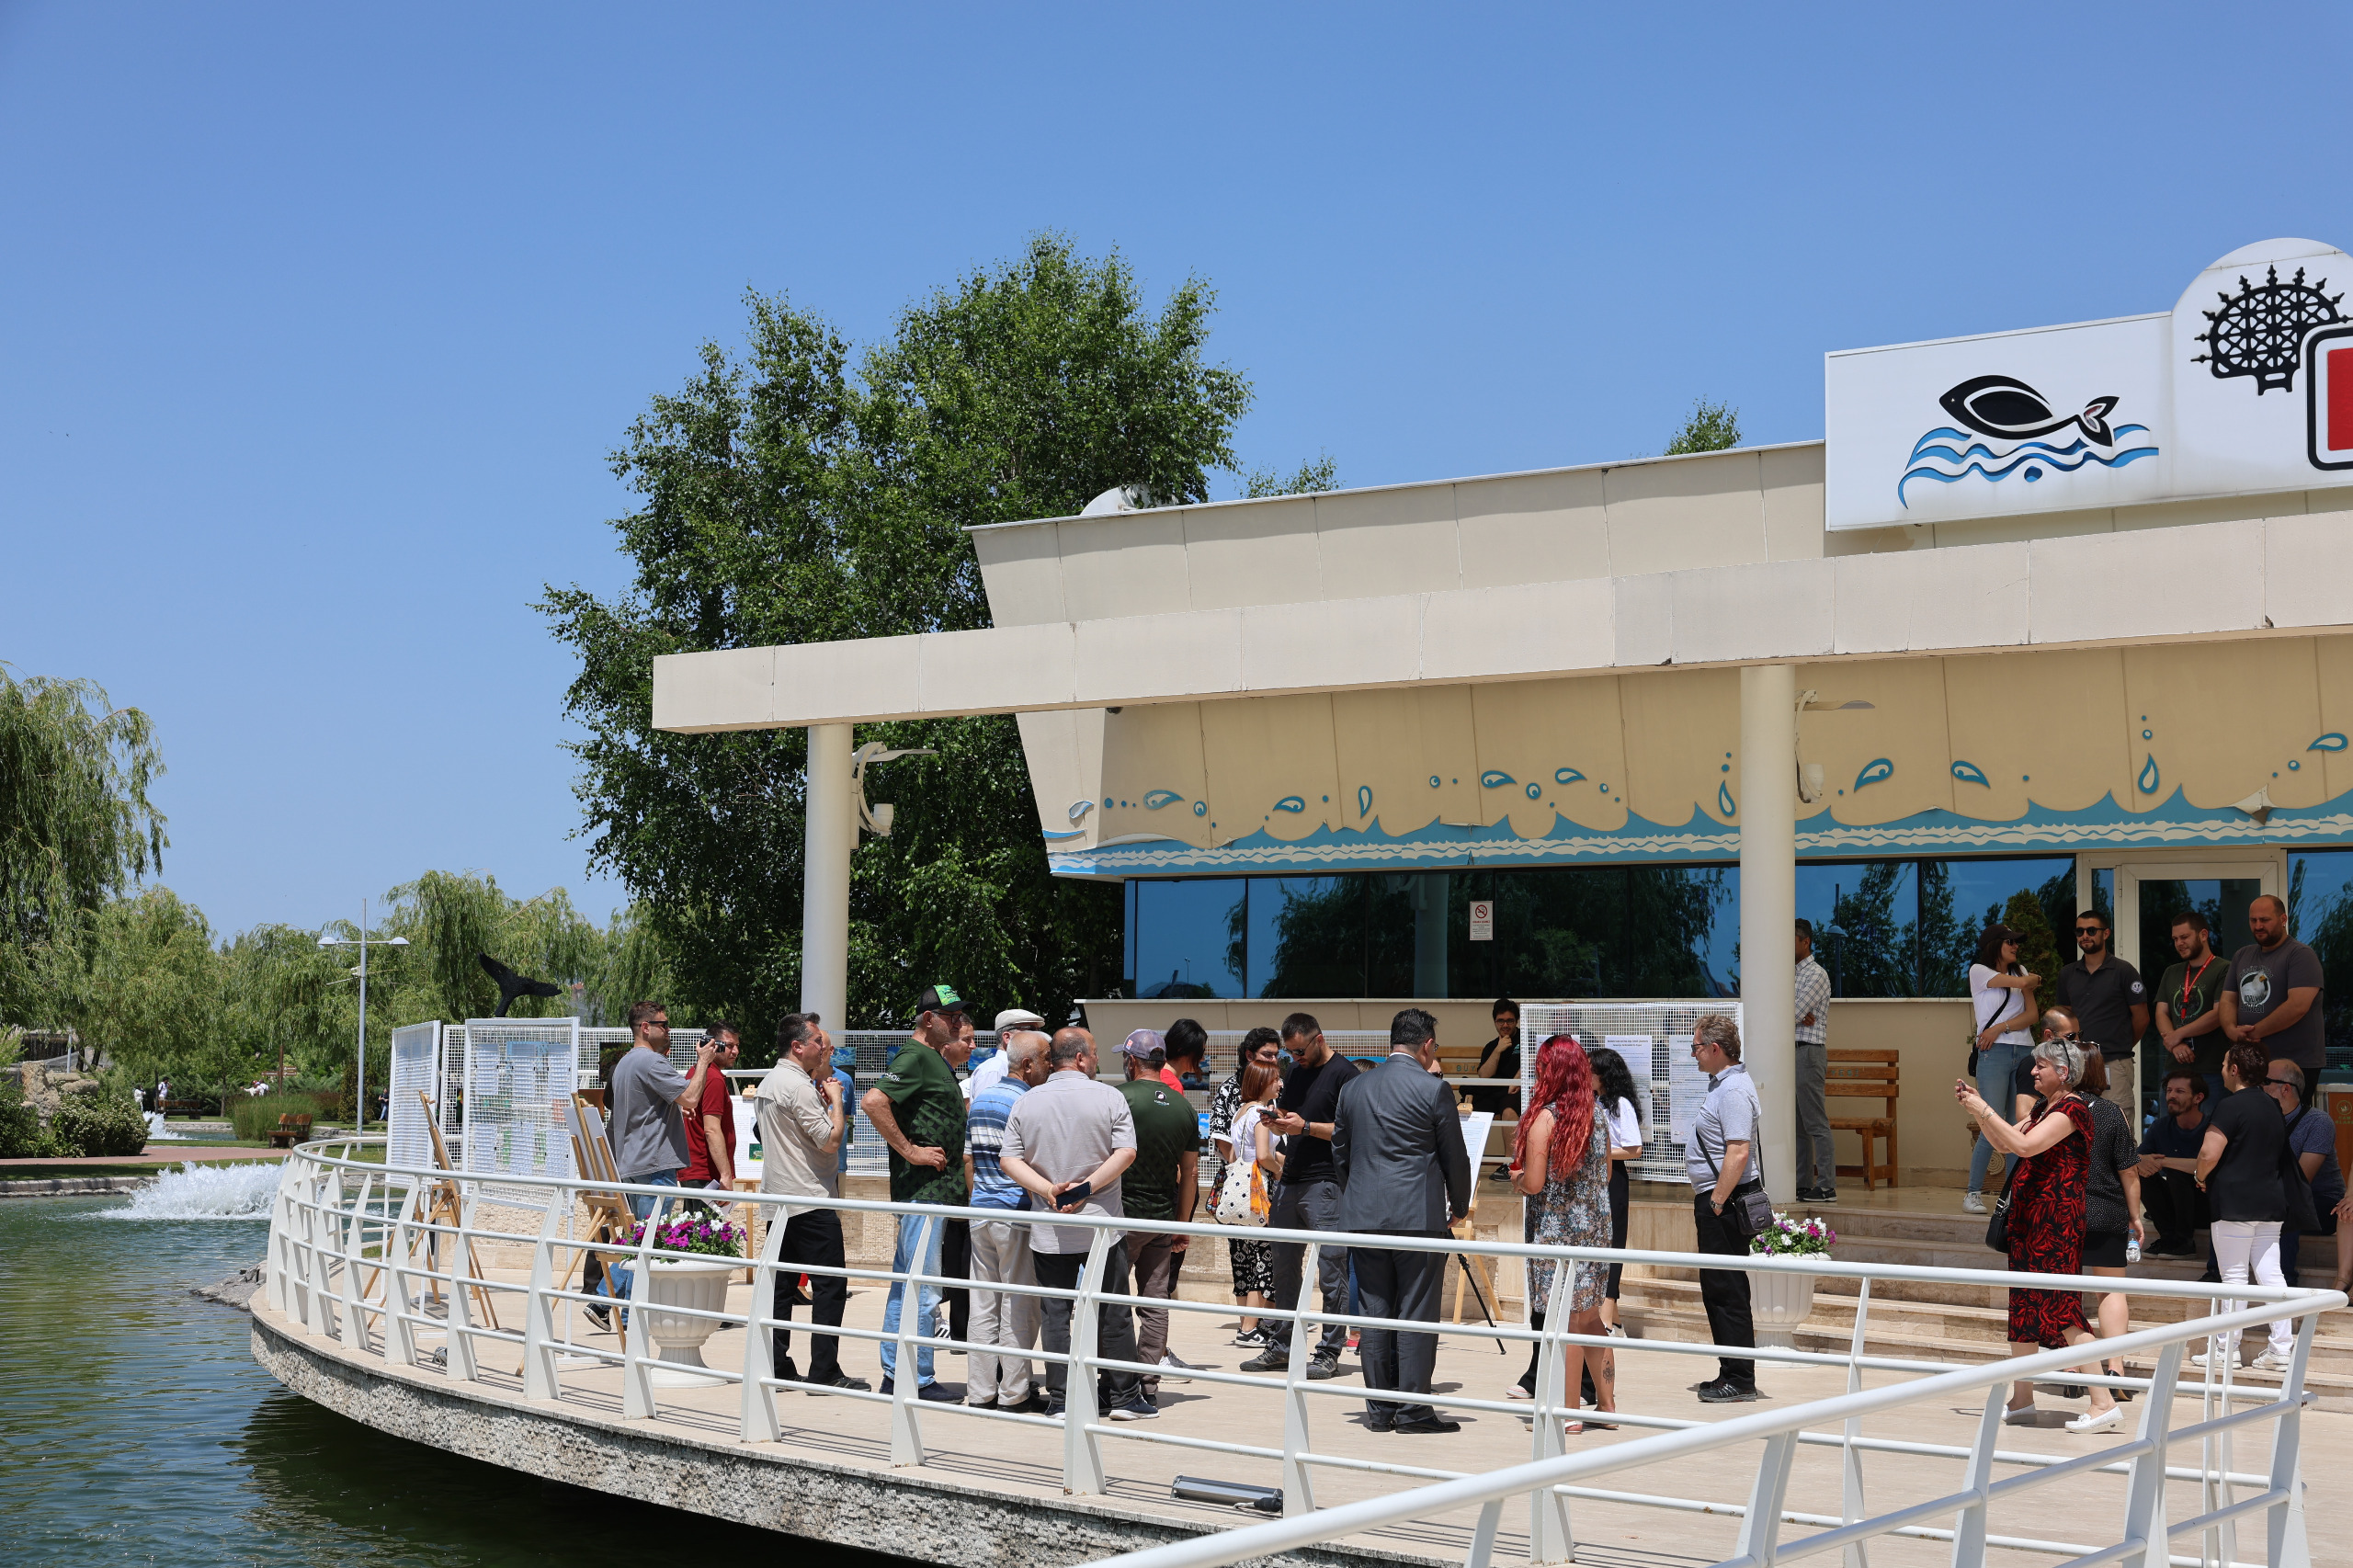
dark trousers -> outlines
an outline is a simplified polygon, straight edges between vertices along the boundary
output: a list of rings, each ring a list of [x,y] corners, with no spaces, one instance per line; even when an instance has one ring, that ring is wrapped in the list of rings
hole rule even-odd
[[[1131,1308],[1108,1303],[1099,1307],[1097,1355],[1131,1362],[1139,1359]],[[1038,1285],[1059,1290],[1076,1289],[1086,1256],[1084,1252],[1058,1254],[1032,1252]],[[1074,1302],[1069,1298],[1047,1297],[1041,1301],[1041,1346],[1051,1353],[1068,1354]],[[1097,1407],[1104,1410],[1132,1402],[1141,1395],[1140,1375],[1134,1372],[1108,1370],[1098,1373]],[[1130,1264],[1124,1239],[1108,1247],[1099,1290],[1110,1294],[1130,1295]],[[1051,1361],[1044,1366],[1049,1394],[1057,1405],[1064,1399],[1069,1369],[1063,1362]]]
[[[1336,1180],[1324,1179],[1278,1184],[1269,1223],[1276,1228],[1336,1233],[1341,1191]],[[1349,1295],[1349,1255],[1337,1237],[1318,1250],[1318,1274],[1323,1307],[1329,1312],[1345,1314]],[[1304,1244],[1272,1243],[1274,1279],[1269,1303],[1277,1309],[1296,1310],[1302,1303]],[[1327,1323],[1322,1326],[1317,1353],[1336,1358],[1346,1348],[1347,1329],[1344,1324]],[[1292,1324],[1287,1320],[1268,1319],[1262,1324],[1272,1333],[1270,1348],[1288,1352]]]
[[[2283,1224],[2280,1240],[2280,1265],[2284,1280],[2291,1286],[2296,1284],[2300,1248],[2300,1233]],[[2338,1224],[2335,1208],[2320,1210],[2321,1225],[2317,1230],[2306,1233],[2317,1235],[2334,1235],[2337,1233]]]
[[[773,1315],[781,1322],[790,1323],[793,1306],[802,1301],[795,1266],[845,1267],[845,1246],[838,1214],[831,1210],[807,1210],[793,1214],[786,1221],[779,1256],[782,1264],[774,1278]],[[839,1276],[812,1275],[810,1282],[813,1298],[813,1323],[819,1327],[837,1327],[843,1320],[847,1293],[847,1280]],[[837,1336],[813,1335],[809,1381],[827,1384],[841,1376]],[[772,1332],[776,1377],[797,1378],[790,1357],[790,1332],[780,1326]]]
[[[2187,1173],[2165,1169],[2141,1183],[2144,1219],[2154,1228],[2159,1244],[2186,1246],[2194,1243],[2194,1232],[2208,1225],[2206,1196],[2198,1190],[2194,1178]]]
[[[965,1279],[971,1278],[971,1251],[969,1221],[950,1220],[946,1221],[942,1239],[940,1273],[943,1277]],[[949,1308],[949,1337],[959,1340],[968,1339],[971,1291],[961,1288],[943,1288],[941,1294]]]
[[[1349,1251],[1356,1289],[1355,1311],[1361,1315],[1437,1323],[1448,1253],[1362,1248]],[[1438,1335],[1368,1326],[1360,1330],[1359,1357],[1366,1389],[1427,1393],[1431,1390]],[[1435,1414],[1428,1404],[1370,1400],[1367,1414],[1405,1423],[1428,1419]],[[1448,1232],[1417,1233],[1443,1242]]]
[[[1741,1270],[1699,1270],[1702,1298],[1713,1341],[1720,1346],[1754,1347],[1755,1342],[1747,1275]],[[1741,1257],[1748,1255],[1747,1240],[1734,1235],[1713,1209],[1711,1189],[1695,1194],[1694,1210],[1699,1252]],[[1756,1361],[1720,1357],[1720,1378],[1740,1387],[1754,1388],[1756,1381]]]

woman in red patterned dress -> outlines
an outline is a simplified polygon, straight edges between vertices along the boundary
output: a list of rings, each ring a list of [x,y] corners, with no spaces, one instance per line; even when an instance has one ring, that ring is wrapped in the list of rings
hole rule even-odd
[[[2092,1112],[2078,1088],[2085,1068],[2085,1052],[2072,1040],[2047,1038],[2033,1050],[2033,1082],[2042,1104],[2015,1128],[1988,1107],[1967,1080],[1956,1081],[1956,1097],[1996,1150],[2019,1165],[2008,1188],[2007,1252],[2012,1272],[2080,1275],[2087,1163],[2095,1131]],[[2013,1288],[2009,1293],[2007,1338],[2015,1357],[2094,1339],[2078,1291]],[[2108,1388],[2093,1386],[2089,1412],[2065,1424],[2071,1431],[2097,1431],[2119,1422],[2123,1413]],[[2034,1424],[2033,1384],[2022,1380],[2015,1383],[2005,1421],[2015,1426]]]

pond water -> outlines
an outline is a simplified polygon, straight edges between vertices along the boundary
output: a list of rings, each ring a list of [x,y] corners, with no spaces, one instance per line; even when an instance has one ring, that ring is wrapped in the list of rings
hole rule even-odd
[[[287,1392],[251,1359],[245,1315],[188,1294],[261,1258],[267,1224],[250,1216],[274,1186],[274,1169],[245,1176],[215,1167],[173,1175],[136,1198],[0,1199],[0,1495],[7,1499],[0,1560],[54,1568],[125,1564],[460,1568],[590,1567],[673,1560],[688,1540],[696,1556],[754,1562],[785,1551],[809,1568],[890,1568],[893,1562],[551,1483],[382,1436]]]

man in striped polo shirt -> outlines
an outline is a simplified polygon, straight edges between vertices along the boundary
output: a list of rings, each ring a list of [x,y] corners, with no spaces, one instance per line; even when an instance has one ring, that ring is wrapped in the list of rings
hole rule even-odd
[[[990,1290],[991,1282],[1033,1287],[1036,1280],[1027,1226],[1009,1218],[1029,1207],[1029,1194],[1000,1167],[1006,1122],[1021,1096],[1046,1079],[1046,1034],[1017,1029],[999,1038],[1004,1074],[974,1095],[969,1116],[965,1153],[971,1208],[1006,1211],[1005,1221],[972,1221],[970,1229],[970,1265],[972,1286],[969,1339],[973,1345],[996,1345],[1007,1352],[1028,1352],[1036,1342],[1040,1318],[1040,1299],[1034,1296]],[[1047,1402],[1033,1390],[1031,1363],[1025,1356],[973,1350],[968,1354],[966,1403],[1019,1412],[1043,1411]]]

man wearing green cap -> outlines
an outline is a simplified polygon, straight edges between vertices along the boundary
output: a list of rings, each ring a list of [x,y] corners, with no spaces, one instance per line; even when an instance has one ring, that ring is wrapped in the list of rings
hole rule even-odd
[[[966,1199],[962,1165],[966,1111],[951,1058],[960,1049],[964,1004],[953,988],[944,983],[926,988],[915,1001],[913,1037],[893,1057],[879,1083],[864,1095],[860,1107],[889,1147],[892,1200],[900,1203],[962,1206]],[[904,1214],[898,1221],[893,1272],[939,1275],[945,1219]],[[916,1350],[917,1397],[943,1403],[959,1397],[935,1385],[933,1347],[921,1344]],[[917,1332],[927,1338],[935,1332],[940,1288],[926,1284],[917,1291]],[[884,1307],[883,1332],[896,1335],[906,1286],[903,1280],[892,1283]],[[896,1339],[884,1339],[881,1347],[884,1393],[894,1392]]]

